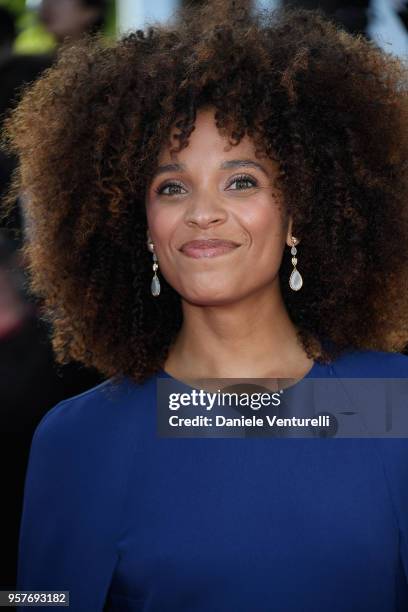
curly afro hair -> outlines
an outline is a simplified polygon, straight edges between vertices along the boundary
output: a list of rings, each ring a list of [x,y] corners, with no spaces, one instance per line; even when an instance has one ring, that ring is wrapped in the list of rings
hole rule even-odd
[[[178,150],[188,145],[198,109],[210,105],[215,109],[218,130],[235,144],[246,134],[253,138],[258,150],[280,161],[279,183],[295,234],[302,240],[301,269],[305,282],[301,292],[292,292],[286,283],[292,269],[289,252],[285,252],[280,271],[283,298],[307,355],[323,364],[349,349],[401,350],[408,340],[408,291],[407,206],[408,120],[407,65],[362,37],[348,34],[317,11],[291,8],[253,12],[242,3],[213,0],[200,8],[186,7],[166,24],[151,24],[143,31],[130,32],[108,47],[99,35],[87,35],[77,44],[65,43],[56,62],[37,82],[26,88],[20,102],[7,119],[4,146],[18,155],[20,161],[5,206],[6,214],[17,194],[23,194],[28,236],[22,247],[29,271],[30,290],[42,300],[42,316],[52,323],[52,342],[58,363],[78,360],[113,379],[125,375],[139,383],[160,370],[182,323],[181,298],[163,278],[160,299],[150,296],[151,256],[146,246],[145,194],[161,149],[167,142],[172,125],[179,130]]]

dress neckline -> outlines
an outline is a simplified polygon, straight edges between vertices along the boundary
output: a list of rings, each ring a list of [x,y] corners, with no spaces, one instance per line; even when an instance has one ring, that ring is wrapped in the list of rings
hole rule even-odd
[[[304,380],[310,378],[326,377],[330,373],[332,373],[331,369],[329,370],[329,365],[321,364],[316,361],[314,361],[312,366],[305,376],[301,378],[296,380],[296,383],[292,386],[294,386],[300,383]],[[167,378],[178,384],[186,386],[191,386],[185,382],[178,379],[169,374],[162,366],[156,375],[160,378]]]

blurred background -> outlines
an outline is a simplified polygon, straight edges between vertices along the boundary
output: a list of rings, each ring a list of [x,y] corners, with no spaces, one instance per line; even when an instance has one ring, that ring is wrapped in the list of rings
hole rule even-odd
[[[101,29],[108,38],[117,36],[127,30],[143,26],[149,19],[166,20],[178,6],[184,4],[186,0],[0,0],[0,6],[12,16],[13,24],[7,23],[8,19],[4,12],[1,19],[1,45],[5,36],[8,41],[12,40],[13,51],[17,53],[50,53],[64,36],[76,36],[86,29]],[[254,8],[273,7],[281,4],[301,6],[308,8],[320,7],[325,13],[350,31],[362,33],[375,40],[382,46],[398,54],[404,54],[407,50],[406,28],[408,21],[407,0],[247,0]],[[206,0],[189,0],[194,4],[202,4]]]
[[[12,216],[0,223],[0,484],[2,492],[0,528],[0,590],[15,589],[18,539],[25,473],[32,436],[39,421],[48,410],[62,400],[77,394],[104,381],[99,373],[74,362],[62,367],[55,364],[49,339],[50,329],[42,315],[41,302],[27,291],[27,273],[19,251],[24,238],[24,217],[21,213],[21,201],[17,201]],[[23,85],[31,82],[53,63],[58,46],[67,36],[74,40],[84,32],[102,32],[107,43],[130,30],[142,27],[147,21],[168,19],[182,0],[0,0],[0,128],[5,115],[18,101]],[[408,0],[281,0],[282,4],[310,8],[320,7],[327,16],[350,32],[367,37],[389,52],[406,58],[408,49]],[[0,198],[4,196],[17,161],[0,151]],[[279,1],[255,0],[251,3],[254,9],[278,6]]]

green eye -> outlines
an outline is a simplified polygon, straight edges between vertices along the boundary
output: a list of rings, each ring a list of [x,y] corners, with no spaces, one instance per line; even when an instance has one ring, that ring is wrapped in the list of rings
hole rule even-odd
[[[243,190],[248,189],[257,185],[257,182],[251,177],[247,175],[241,175],[233,178],[228,187],[229,189],[232,185],[236,184],[236,186],[233,190]]]
[[[183,185],[181,183],[175,182],[173,181],[166,184],[156,189],[156,193],[160,195],[164,195],[168,196],[177,195],[181,193],[180,189],[184,189]],[[168,190],[167,192],[164,190]]]

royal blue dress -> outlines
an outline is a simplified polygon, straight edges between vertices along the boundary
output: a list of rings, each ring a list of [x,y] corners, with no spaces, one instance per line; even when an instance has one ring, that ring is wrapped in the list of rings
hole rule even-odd
[[[148,612],[397,612],[408,611],[408,439],[200,438],[159,438],[156,433],[156,375],[139,386],[127,379],[115,390],[114,401],[107,392],[110,380],[58,404],[45,415],[35,431],[29,459],[19,545],[18,590],[61,590],[70,592],[70,611],[79,612],[117,611]],[[307,377],[408,378],[408,357],[399,354],[356,350],[325,366],[315,363]],[[157,376],[172,378],[162,370]]]

